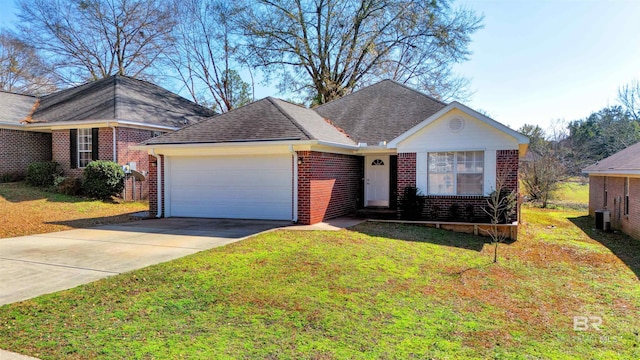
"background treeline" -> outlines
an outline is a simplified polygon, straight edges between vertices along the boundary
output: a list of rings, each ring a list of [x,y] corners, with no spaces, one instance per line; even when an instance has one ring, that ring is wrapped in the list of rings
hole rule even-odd
[[[149,80],[190,95],[194,101],[224,112],[252,101],[255,74],[306,105],[318,105],[345,95],[358,88],[387,77],[408,84],[438,98],[464,100],[468,95],[467,80],[452,73],[452,65],[467,60],[472,33],[481,28],[482,17],[467,9],[454,6],[450,0],[426,1],[416,0],[60,0],[16,0],[18,20],[12,28],[0,30],[0,90],[38,94],[118,74]]]
[[[532,200],[538,201],[546,208],[549,199],[556,187],[558,182],[571,177],[582,175],[582,169],[627,147],[640,141],[640,81],[635,80],[619,88],[617,100],[617,104],[602,109],[583,119],[567,122],[556,122],[552,128],[545,130],[536,125],[525,125],[519,131],[530,137],[530,152],[522,162],[522,181],[526,192]]]

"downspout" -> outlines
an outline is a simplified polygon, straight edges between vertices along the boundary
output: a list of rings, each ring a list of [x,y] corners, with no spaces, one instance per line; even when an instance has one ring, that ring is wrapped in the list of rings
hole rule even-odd
[[[107,126],[112,129],[112,147],[113,161],[116,163],[118,163],[117,156],[117,151],[116,142],[117,138],[116,133],[116,127],[112,125],[109,123],[107,123]]]
[[[116,128],[109,122],[107,122],[107,127],[111,128],[112,130],[112,152],[113,162],[117,164],[118,163],[117,156],[117,151],[116,142],[117,138],[116,133]],[[125,180],[124,178],[125,185],[122,192],[122,196],[125,201],[126,201],[126,183],[127,177],[125,173]],[[135,190],[132,197],[132,201],[134,199],[135,195]]]
[[[162,214],[162,201],[164,196],[161,192],[162,176],[162,160],[160,156],[155,153],[155,149],[151,148],[150,155],[154,156],[157,161],[156,172],[157,192],[156,190],[157,198],[157,211],[156,218],[160,218]]]
[[[289,144],[289,150],[292,154],[292,158],[293,180],[292,178],[293,186],[293,197],[292,201],[293,203],[293,212],[292,221],[297,224],[298,220],[298,157],[297,153],[293,150],[293,146]]]

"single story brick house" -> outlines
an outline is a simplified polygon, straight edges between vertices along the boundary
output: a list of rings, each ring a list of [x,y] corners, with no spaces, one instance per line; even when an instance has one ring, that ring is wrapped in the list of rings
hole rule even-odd
[[[453,204],[472,206],[480,213],[487,197],[495,188],[497,176],[503,176],[509,189],[518,190],[518,159],[526,153],[529,141],[527,137],[458,102],[444,103],[392,80],[385,80],[313,109],[308,109],[274,98],[269,97],[210,119],[205,120],[177,131],[147,140],[135,148],[149,152],[150,170],[150,211],[158,217],[202,217],[289,220],[303,224],[312,224],[353,212],[362,207],[394,208],[405,187],[415,186],[432,202],[446,211]]]
[[[111,160],[123,165],[129,165],[142,174],[148,173],[148,156],[145,151],[134,150],[129,147],[167,132],[171,132],[214,115],[213,111],[207,109],[151,83],[123,76],[114,75],[108,78],[88,83],[41,97],[36,97],[0,92],[0,176],[7,174],[24,174],[29,162],[53,160],[60,163],[67,177],[80,177],[85,166],[92,160]],[[148,192],[147,181],[137,183],[136,195],[145,198]],[[129,178],[125,193],[128,199],[132,197],[133,178]]]
[[[636,143],[619,152],[588,167],[583,170],[589,177],[589,216],[594,216],[596,210],[603,209],[609,210],[611,215],[611,228],[619,230],[635,238],[640,240],[640,143]]]

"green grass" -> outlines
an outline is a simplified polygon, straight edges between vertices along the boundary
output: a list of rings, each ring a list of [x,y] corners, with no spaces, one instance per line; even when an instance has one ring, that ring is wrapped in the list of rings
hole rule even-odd
[[[340,232],[277,231],[173,261],[20,303],[0,307],[0,348],[48,359],[210,358],[357,359],[382,358],[488,358],[511,359],[560,358],[631,359],[640,358],[640,286],[640,243],[618,234],[604,234],[591,230],[591,221],[582,211],[526,208],[519,241],[499,247],[500,261],[492,265],[492,247],[481,238],[417,226],[368,223]],[[604,320],[600,330],[573,331],[573,316],[599,316]]]
[[[588,183],[583,183],[579,181],[568,181],[560,183],[559,189],[554,192],[552,203],[556,205],[575,208],[585,208],[588,206],[589,198],[589,187]]]

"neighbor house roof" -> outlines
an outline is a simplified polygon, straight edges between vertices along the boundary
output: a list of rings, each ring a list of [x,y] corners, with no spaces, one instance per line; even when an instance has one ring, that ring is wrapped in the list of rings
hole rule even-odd
[[[116,75],[110,77],[54,93],[41,98],[37,107],[31,116],[31,123],[60,123],[87,120],[125,120],[150,125],[158,125],[178,128],[198,121],[204,117],[209,117],[215,115],[213,111],[192,102],[154,84],[124,76]]]
[[[383,141],[391,141],[397,137],[445,107],[446,104],[409,87],[392,80],[383,80],[383,81],[356,91],[348,95],[320,106],[315,109],[322,116],[329,119],[335,124],[346,131],[354,141],[375,145]]]
[[[357,145],[338,129],[312,110],[301,107],[276,98],[268,97],[263,99],[233,110],[229,112],[182,129],[178,131],[148,140],[143,144],[150,145],[203,143],[242,142],[257,141],[272,141],[317,140],[346,145]]]
[[[26,118],[31,112],[37,100],[37,98],[33,96],[17,94],[8,92],[0,91],[0,123],[16,125],[20,125],[20,122]]]
[[[615,175],[613,174],[626,175],[640,175],[640,143],[636,143],[606,158],[599,161],[592,165],[585,168],[582,172],[589,174],[608,174]]]

